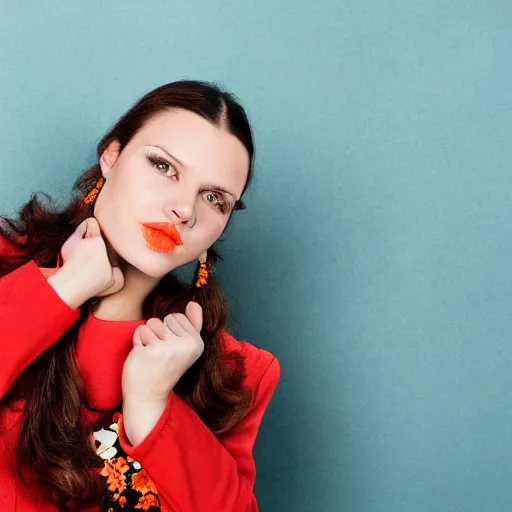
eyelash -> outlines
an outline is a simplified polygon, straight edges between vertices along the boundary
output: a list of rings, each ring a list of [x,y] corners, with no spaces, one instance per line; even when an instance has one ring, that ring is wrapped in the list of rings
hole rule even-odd
[[[164,159],[153,154],[150,154],[146,156],[148,160],[153,166],[158,173],[163,174],[169,177],[173,178],[178,176],[178,173],[174,167],[174,166]],[[158,166],[162,165],[169,167],[164,173]],[[172,169],[174,170],[174,174],[170,175],[166,174]]]
[[[158,156],[153,154],[147,155],[147,159],[152,165],[158,173],[171,178],[175,179],[179,176],[177,171],[174,166],[164,159]],[[226,213],[229,209],[227,203],[223,201],[220,201],[218,194],[209,190],[208,195],[212,195],[217,198],[217,203],[214,204],[210,203],[211,204],[222,213]],[[169,167],[164,173],[162,168],[157,167],[163,165]],[[169,170],[174,170],[174,174],[168,175]]]

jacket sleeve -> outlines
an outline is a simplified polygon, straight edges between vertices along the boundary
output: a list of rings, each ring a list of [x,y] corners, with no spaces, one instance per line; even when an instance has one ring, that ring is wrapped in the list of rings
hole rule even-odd
[[[47,281],[43,274],[34,261],[30,261],[9,274],[0,279],[0,399],[4,396],[21,372],[42,353],[64,334],[64,333],[79,317],[79,310],[72,309],[63,301]]]
[[[267,357],[263,375],[253,392],[252,406],[238,427],[224,436],[217,438],[186,403],[171,392],[167,406],[154,428],[138,446],[132,447],[126,439],[121,422],[119,432],[121,446],[127,454],[141,464],[157,488],[164,510],[175,512],[256,512],[258,508],[253,491],[256,471],[252,451],[263,415],[277,385],[281,373],[278,360],[271,356],[270,364]]]

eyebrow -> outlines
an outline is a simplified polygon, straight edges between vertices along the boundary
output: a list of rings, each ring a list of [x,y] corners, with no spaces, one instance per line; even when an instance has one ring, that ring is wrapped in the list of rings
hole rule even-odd
[[[206,188],[216,191],[225,193],[232,196],[234,199],[236,204],[240,204],[241,200],[236,198],[236,196],[234,193],[223,187],[215,185],[210,185]],[[159,149],[166,154],[181,167],[184,168],[187,166],[180,160],[167,150],[160,146],[155,144],[154,148],[155,147]]]
[[[186,165],[180,160],[167,150],[165,149],[161,146],[156,145],[153,147],[155,147],[161,150],[161,151],[165,153],[180,166],[184,168]]]

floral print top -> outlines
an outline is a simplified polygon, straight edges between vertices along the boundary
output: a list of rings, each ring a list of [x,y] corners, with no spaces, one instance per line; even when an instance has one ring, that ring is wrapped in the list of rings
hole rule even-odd
[[[157,489],[147,473],[138,462],[125,454],[120,445],[118,434],[120,413],[114,413],[112,424],[108,428],[99,430],[93,434],[98,455],[104,459],[104,465],[100,472],[101,476],[105,478],[108,496],[102,508],[102,512],[112,512],[138,510],[153,512],[161,512],[161,507]]]

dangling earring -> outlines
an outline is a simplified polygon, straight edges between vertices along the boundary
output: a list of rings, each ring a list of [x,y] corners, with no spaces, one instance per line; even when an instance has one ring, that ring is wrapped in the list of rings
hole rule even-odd
[[[208,281],[209,273],[206,261],[207,261],[207,251],[205,251],[198,257],[199,263],[199,268],[197,272],[197,279],[195,285],[198,289],[199,288],[206,285]]]
[[[97,182],[95,186],[87,195],[84,199],[83,202],[87,205],[93,203],[96,199],[99,192],[103,186],[105,181],[105,180],[102,176]]]

